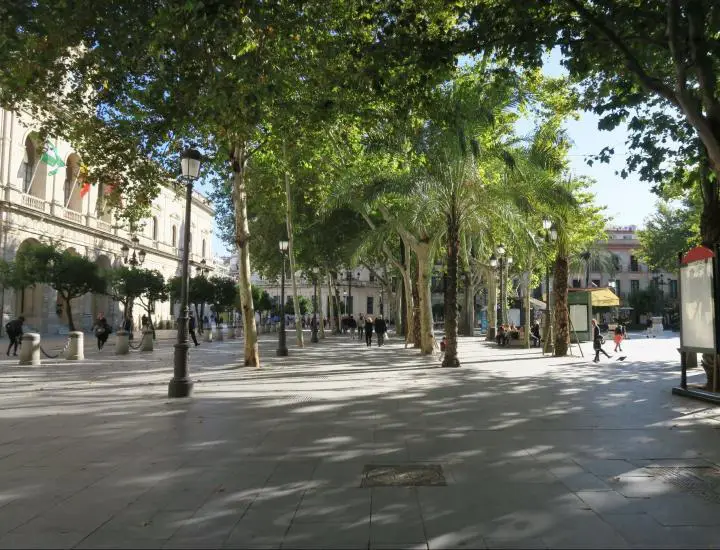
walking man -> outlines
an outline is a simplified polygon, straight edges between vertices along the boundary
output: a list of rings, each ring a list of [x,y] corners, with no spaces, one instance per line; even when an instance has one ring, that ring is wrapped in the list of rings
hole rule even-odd
[[[192,312],[190,312],[189,317],[188,324],[188,328],[189,334],[195,346],[199,346],[196,336],[195,332],[196,326],[196,321]]]
[[[373,322],[371,317],[367,316],[365,319],[365,328],[364,326],[365,332],[366,346],[371,347],[373,328]]]
[[[387,331],[387,326],[385,321],[381,315],[379,315],[374,324],[375,331],[377,335],[378,345],[380,348],[384,343],[384,335]]]
[[[608,358],[612,357],[601,347],[604,341],[600,333],[600,329],[595,319],[592,319],[593,341],[593,346],[595,353],[595,358],[592,360],[595,362],[599,362],[599,356],[601,352]]]
[[[21,343],[21,339],[23,334],[23,324],[25,320],[23,316],[19,316],[17,319],[9,321],[5,326],[10,342],[7,352],[8,357],[10,354],[10,350],[14,345],[14,350],[13,355],[16,356],[18,347]]]

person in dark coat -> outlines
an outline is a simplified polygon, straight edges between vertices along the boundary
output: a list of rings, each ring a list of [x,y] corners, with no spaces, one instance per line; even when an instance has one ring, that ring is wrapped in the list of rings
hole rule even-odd
[[[98,350],[102,349],[108,339],[111,332],[111,328],[107,320],[102,312],[99,313],[95,324],[93,328],[94,329],[94,333],[97,339]]]
[[[5,328],[10,341],[7,353],[8,357],[10,354],[10,350],[14,345],[14,350],[13,355],[16,356],[18,347],[21,343],[23,332],[23,324],[25,320],[23,316],[19,316],[17,319],[9,321],[6,325]]]
[[[387,326],[385,321],[381,315],[375,320],[374,327],[375,331],[377,335],[378,347],[382,346],[384,342],[384,336],[387,331]]]
[[[537,320],[533,325],[530,332],[530,336],[532,341],[532,346],[539,346],[541,341],[540,330],[540,325]]]
[[[189,313],[188,328],[189,334],[195,346],[198,346],[199,344],[197,340],[195,332],[196,328],[196,321],[194,316],[192,312]]]
[[[365,319],[365,333],[366,344],[369,348],[372,342],[373,324],[373,319],[368,315]]]
[[[600,353],[602,353],[608,358],[612,357],[601,347],[604,341],[600,332],[600,329],[595,319],[592,319],[593,342],[593,346],[595,353],[595,358],[592,360],[595,362],[599,362]]]

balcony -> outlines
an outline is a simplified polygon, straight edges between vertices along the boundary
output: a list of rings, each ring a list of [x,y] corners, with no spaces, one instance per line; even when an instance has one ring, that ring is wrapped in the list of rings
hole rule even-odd
[[[21,194],[21,204],[26,207],[42,212],[46,212],[46,206],[47,204],[45,200],[32,196],[33,195]]]
[[[65,208],[64,207],[62,216],[64,219],[74,223],[84,225],[84,216],[79,212],[78,212]]]

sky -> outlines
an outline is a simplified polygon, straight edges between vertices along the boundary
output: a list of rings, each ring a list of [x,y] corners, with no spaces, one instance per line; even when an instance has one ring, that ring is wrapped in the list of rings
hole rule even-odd
[[[625,179],[615,173],[623,169],[625,164],[625,145],[628,136],[626,125],[622,124],[612,131],[599,130],[597,126],[599,118],[591,112],[583,112],[578,120],[567,121],[566,128],[572,144],[569,153],[571,168],[574,174],[591,176],[596,182],[590,190],[596,195],[596,203],[606,207],[605,215],[610,219],[610,225],[626,226],[631,225],[642,227],[646,218],[655,211],[657,197],[651,192],[649,183],[641,182],[636,174],[632,173]],[[560,64],[560,53],[556,50],[546,57],[543,72],[548,76],[555,77],[568,74]],[[596,162],[590,167],[586,162],[587,157],[597,154],[606,146],[614,147],[615,153],[608,164]],[[213,240],[213,252],[217,255],[228,255],[229,251],[219,238],[219,230],[215,222]],[[517,125],[518,132],[525,135],[533,129],[530,121],[524,120]],[[200,186],[200,191],[207,195],[209,189]]]

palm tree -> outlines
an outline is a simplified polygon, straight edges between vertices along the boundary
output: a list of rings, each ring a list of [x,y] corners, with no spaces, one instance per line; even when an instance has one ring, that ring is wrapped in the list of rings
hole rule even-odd
[[[590,275],[592,272],[603,273],[608,273],[611,279],[619,271],[620,265],[618,256],[601,247],[597,243],[593,243],[578,254],[573,256],[570,261],[570,268],[573,273],[584,273],[585,288],[590,288]]]

